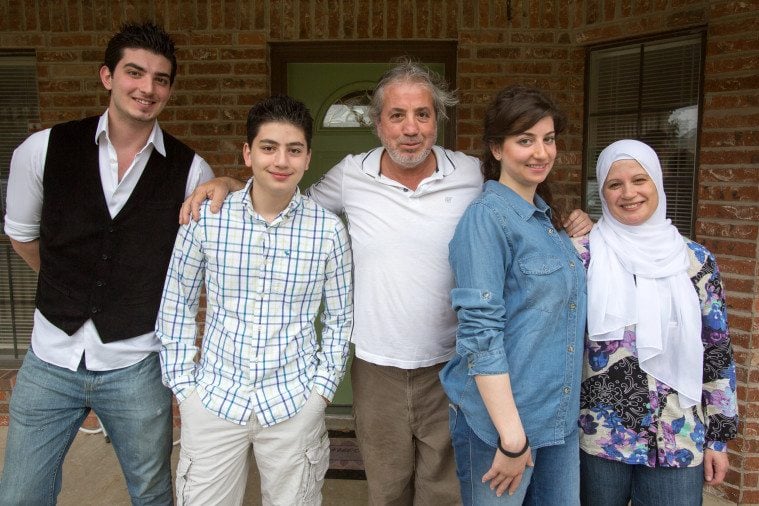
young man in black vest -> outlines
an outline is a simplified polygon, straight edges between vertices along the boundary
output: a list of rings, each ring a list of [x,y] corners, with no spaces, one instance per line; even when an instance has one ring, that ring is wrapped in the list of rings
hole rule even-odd
[[[121,465],[133,504],[172,504],[170,457],[172,438],[171,391],[162,386],[157,352],[161,345],[153,332],[164,280],[177,229],[176,216],[186,194],[213,175],[209,166],[189,148],[159,128],[157,118],[170,98],[177,66],[173,41],[163,29],[151,23],[125,25],[109,42],[98,76],[111,97],[104,115],[61,124],[32,135],[14,151],[10,172],[5,229],[15,250],[39,275],[32,344],[19,371],[10,406],[10,422],[0,494],[0,504],[54,504],[61,487],[61,464],[87,412],[95,410],[108,433]]]

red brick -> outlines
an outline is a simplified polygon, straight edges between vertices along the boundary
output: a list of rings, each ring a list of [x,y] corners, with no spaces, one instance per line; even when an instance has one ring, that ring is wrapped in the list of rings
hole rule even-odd
[[[740,504],[759,504],[759,490],[752,490],[744,489],[740,494]],[[747,465],[751,465],[755,466],[759,463],[759,459],[752,459],[746,461]]]
[[[707,236],[748,240],[756,240],[759,234],[759,226],[753,224],[716,222],[712,221],[707,221],[707,218],[700,218],[696,224],[696,229],[698,237],[702,237]]]
[[[741,203],[737,202],[730,205],[723,205],[707,203],[699,204],[697,210],[698,216],[707,216],[713,218],[731,220],[743,220],[747,222],[755,222],[759,221],[759,207],[751,203]]]

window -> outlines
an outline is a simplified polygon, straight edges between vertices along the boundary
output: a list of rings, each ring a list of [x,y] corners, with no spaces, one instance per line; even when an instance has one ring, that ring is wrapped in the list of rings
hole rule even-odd
[[[373,90],[368,89],[366,90],[354,91],[343,96],[330,105],[325,114],[322,123],[323,128],[366,128],[371,127],[372,121],[369,113],[371,98]]]
[[[668,216],[683,235],[692,237],[695,205],[694,191],[698,148],[697,137],[700,114],[703,33],[699,32],[613,47],[591,48],[588,55],[588,64],[585,151],[584,155],[586,208],[593,218],[601,215],[601,209],[594,166],[601,150],[614,141],[625,138],[638,139],[650,145],[658,153],[662,166],[665,192],[667,197]]]
[[[36,275],[12,249],[8,237],[3,233],[9,165],[13,151],[39,124],[36,61],[34,50],[0,50],[0,363],[10,363],[21,359],[29,345],[35,304]]]

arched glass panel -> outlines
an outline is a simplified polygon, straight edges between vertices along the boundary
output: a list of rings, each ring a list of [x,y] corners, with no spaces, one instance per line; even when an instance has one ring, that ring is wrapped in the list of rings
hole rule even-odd
[[[331,104],[325,114],[322,124],[323,128],[367,128],[371,126],[372,122],[369,111],[372,90],[360,90],[351,92],[341,97]]]

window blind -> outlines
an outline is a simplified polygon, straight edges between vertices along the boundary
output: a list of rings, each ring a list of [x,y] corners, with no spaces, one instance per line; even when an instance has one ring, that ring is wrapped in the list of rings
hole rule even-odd
[[[9,166],[13,151],[39,124],[39,104],[37,88],[36,58],[34,50],[6,50],[0,50],[0,224],[4,224]],[[36,275],[12,249],[8,237],[0,229],[0,363],[16,362],[23,357],[29,345],[33,320]]]
[[[689,35],[631,44],[612,48],[590,49],[586,99],[588,103],[586,120],[585,183],[587,210],[595,219],[601,215],[601,209],[595,172],[595,165],[600,151],[614,141],[625,138],[637,139],[647,143],[656,151],[662,164],[668,216],[684,236],[692,236],[695,204],[695,179],[698,148],[697,143],[702,72],[702,35],[698,33]]]

